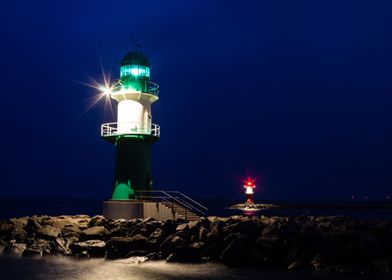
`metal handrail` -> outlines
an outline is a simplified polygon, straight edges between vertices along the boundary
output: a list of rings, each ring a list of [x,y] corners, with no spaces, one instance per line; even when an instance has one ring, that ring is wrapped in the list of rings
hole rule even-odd
[[[208,208],[196,201],[192,199],[186,195],[178,191],[167,191],[165,192],[172,193],[176,193],[180,194],[180,195],[193,203],[197,205],[201,208],[206,209],[204,210],[208,211]]]
[[[180,192],[178,191],[174,191],[154,190],[142,190],[136,192],[141,194],[136,196],[137,199],[144,198],[158,198],[165,199],[167,202],[167,199],[171,199],[178,203],[179,205],[184,207],[186,209],[193,211],[195,211],[203,215],[204,215],[208,208],[199,203]],[[141,195],[144,193],[160,193],[164,195],[165,196],[145,196]],[[173,194],[177,194],[181,196],[181,197],[170,195]],[[188,200],[188,202],[184,200],[184,198]],[[193,203],[194,205],[191,204]]]
[[[132,122],[112,122],[110,123],[105,123],[101,125],[101,136],[106,137],[104,136],[109,136],[127,134],[133,134],[150,135],[158,137],[160,137],[160,126],[156,124],[151,124],[151,127],[144,127],[142,123]],[[121,125],[134,126],[134,128],[130,128],[129,131],[125,132],[119,132],[118,129],[119,125]]]
[[[159,91],[159,85],[157,83],[150,81],[149,82],[149,93],[151,94],[158,95]]]
[[[144,92],[150,94],[152,94],[158,96],[159,92],[159,86],[156,82],[150,81],[148,81],[148,92]],[[124,88],[120,81],[118,81],[112,85],[112,93],[118,94],[124,91],[128,91],[128,90]],[[144,91],[138,90],[134,90],[133,91],[138,92],[142,92]]]

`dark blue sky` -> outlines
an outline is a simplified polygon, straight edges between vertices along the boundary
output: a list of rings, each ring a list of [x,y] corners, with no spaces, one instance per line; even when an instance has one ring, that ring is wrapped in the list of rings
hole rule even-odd
[[[161,140],[153,146],[153,167],[154,183],[157,188],[177,189],[196,197],[232,197],[242,194],[240,179],[248,172],[257,177],[258,198],[307,200],[316,199],[350,199],[352,194],[360,196],[368,195],[370,199],[381,199],[392,192],[392,51],[391,1],[71,1],[14,1],[2,3],[0,17],[1,147],[1,187],[3,196],[85,197],[110,198],[114,163],[114,147],[99,137],[101,122],[115,120],[101,102],[85,113],[89,100],[96,92],[76,82],[101,78],[101,61],[106,71],[111,70],[113,78],[118,78],[120,58],[131,48],[131,41],[139,40],[152,63],[151,76],[161,86],[160,99],[153,107],[153,122],[161,124]]]

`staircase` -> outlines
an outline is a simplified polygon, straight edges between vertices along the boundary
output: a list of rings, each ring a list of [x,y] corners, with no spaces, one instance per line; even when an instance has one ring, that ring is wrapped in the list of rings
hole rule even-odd
[[[191,221],[199,220],[201,216],[182,206],[176,203],[168,202],[162,202],[162,204],[168,208],[173,212],[173,216],[177,218],[183,218],[184,220]]]
[[[173,218],[181,218],[188,221],[192,221],[199,220],[201,216],[204,216],[208,209],[204,206],[182,193],[178,191],[166,191],[159,190],[155,191],[136,191],[136,199],[146,201],[151,201],[160,203],[171,210],[173,214]]]

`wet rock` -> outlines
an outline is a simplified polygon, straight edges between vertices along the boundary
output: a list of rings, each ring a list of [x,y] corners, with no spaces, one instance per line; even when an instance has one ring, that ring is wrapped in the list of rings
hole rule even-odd
[[[61,229],[61,235],[64,237],[70,238],[71,237],[76,237],[78,238],[82,232],[77,225],[66,225],[65,227]]]
[[[130,251],[144,250],[149,252],[151,246],[148,242],[147,238],[142,235],[136,235],[132,237],[114,237],[109,240],[106,245],[107,254],[107,258],[111,259],[122,258],[126,257]]]
[[[84,240],[105,239],[108,234],[109,234],[108,230],[106,230],[106,228],[102,226],[96,226],[94,227],[88,228],[82,231],[80,235],[80,239],[83,240]]]
[[[175,232],[177,228],[178,224],[175,220],[171,219],[166,219],[161,227],[161,229],[170,234]]]
[[[233,240],[223,251],[221,255],[220,259],[224,264],[232,266],[237,266],[245,264],[249,262],[250,258],[249,256],[248,243],[245,237],[243,236],[239,236],[239,237]]]
[[[167,262],[173,262],[192,263],[198,263],[202,261],[201,256],[200,250],[198,250],[198,248],[187,246],[178,246],[180,247],[176,247],[174,253],[170,254],[167,258]]]
[[[130,237],[112,237],[106,244],[106,248],[107,254],[106,258],[110,259],[114,259],[123,258],[132,250],[131,242],[132,244],[132,238]]]
[[[101,226],[105,226],[106,222],[105,218],[103,216],[99,215],[92,217],[88,224],[88,227],[94,227]]]
[[[31,235],[37,232],[41,226],[36,219],[30,218],[29,218],[24,228],[26,232],[30,235]]]
[[[71,244],[70,248],[73,252],[74,254],[78,255],[82,254],[84,256],[86,251],[89,257],[104,257],[105,255],[105,247],[106,245],[104,241],[98,240],[88,240],[83,242],[78,242]]]
[[[161,254],[157,253],[158,252],[154,252],[152,253],[151,253],[146,256],[148,260],[154,261],[155,260],[161,260],[163,259]]]
[[[148,252],[144,250],[132,250],[134,251],[130,251],[126,256],[128,258],[132,257],[147,256],[148,254]]]
[[[26,244],[21,243],[11,242],[4,250],[6,253],[17,256],[22,256],[23,252],[26,250],[27,246]]]
[[[217,242],[206,247],[202,252],[202,256],[205,257],[210,260],[215,261],[219,260],[222,253],[225,248],[225,243],[224,245],[223,241],[219,241],[221,242]]]
[[[210,227],[210,232],[208,235],[208,239],[212,241],[217,240],[218,240],[223,237],[223,232],[224,222],[220,220],[215,220],[211,222]]]
[[[209,233],[207,229],[203,226],[202,225],[199,229],[198,237],[199,241],[201,241],[205,243],[207,242],[208,238],[208,233]]]
[[[26,231],[25,231],[20,227],[16,225],[12,228],[12,229],[10,233],[9,234],[8,238],[12,240],[16,240],[16,242],[23,243],[27,240],[27,235]]]
[[[10,222],[16,226],[18,226],[20,228],[24,229],[29,219],[28,217],[23,217],[19,218],[12,218],[11,217]]]
[[[63,255],[71,255],[72,253],[71,249],[68,247],[76,240],[71,240],[63,238],[57,238],[54,240],[53,247],[53,252],[56,253]]]
[[[47,225],[46,225],[39,228],[36,233],[38,237],[45,239],[51,240],[52,238],[53,240],[61,235],[61,230],[57,228]]]
[[[24,256],[38,256],[47,255],[51,254],[51,245],[49,242],[49,241],[42,239],[35,239],[31,244],[27,245],[27,247],[23,253]]]

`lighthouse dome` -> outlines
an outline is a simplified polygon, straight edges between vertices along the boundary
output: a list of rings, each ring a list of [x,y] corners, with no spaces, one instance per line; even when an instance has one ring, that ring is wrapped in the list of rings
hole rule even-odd
[[[147,56],[141,52],[137,51],[130,51],[122,58],[121,62],[121,66],[128,65],[136,65],[149,67],[151,65]]]

